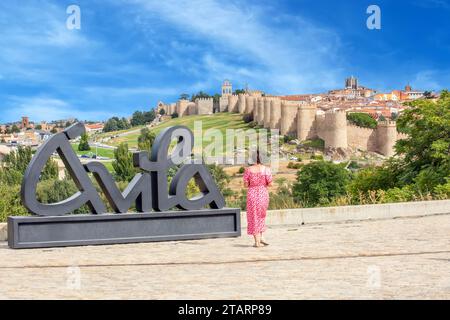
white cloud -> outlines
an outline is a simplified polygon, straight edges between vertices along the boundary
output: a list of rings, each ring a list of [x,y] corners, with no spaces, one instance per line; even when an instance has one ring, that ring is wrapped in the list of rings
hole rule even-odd
[[[6,121],[16,121],[23,116],[28,116],[32,121],[52,120],[72,118],[77,118],[81,120],[102,120],[112,116],[112,112],[103,112],[79,110],[65,101],[56,98],[39,96],[33,97],[9,97],[7,102],[9,111],[6,117],[5,116]]]
[[[263,85],[276,91],[291,92],[297,92],[332,87],[341,82],[341,76],[335,67],[338,61],[339,39],[335,33],[329,30],[322,29],[296,15],[294,16],[281,15],[274,12],[266,12],[265,8],[256,6],[247,6],[242,2],[238,5],[231,1],[226,2],[213,0],[168,0],[164,1],[152,0],[135,0],[131,2],[138,5],[149,14],[149,19],[161,19],[178,28],[181,35],[186,34],[208,42],[214,49],[215,53],[207,52],[203,53],[203,60],[212,75],[204,75],[212,79],[223,78],[225,73],[230,78],[246,78],[254,85]],[[253,61],[253,66],[245,70],[229,62],[233,57]],[[228,56],[227,63],[220,62],[216,56],[215,52]],[[141,23],[142,28],[148,28],[149,23]],[[276,28],[277,24],[282,24],[284,28]]]
[[[445,70],[441,71],[435,70],[422,70],[415,75],[414,80],[410,83],[415,89],[439,91],[445,89],[449,89],[450,79],[450,70]]]

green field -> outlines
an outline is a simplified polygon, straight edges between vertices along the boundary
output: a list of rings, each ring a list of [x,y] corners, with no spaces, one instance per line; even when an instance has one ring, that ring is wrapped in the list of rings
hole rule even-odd
[[[194,123],[197,121],[201,121],[203,134],[203,148],[215,140],[207,140],[215,134],[212,131],[206,132],[210,129],[217,129],[222,134],[224,147],[227,142],[226,137],[226,130],[229,129],[244,129],[242,130],[250,129],[249,125],[242,120],[243,115],[234,113],[217,113],[212,115],[195,115],[172,119],[168,121],[166,121],[151,129],[155,131],[157,135],[162,130],[170,126],[181,125],[185,126],[194,131]],[[107,143],[116,146],[123,142],[127,143],[130,148],[137,148],[137,140],[140,133],[134,133],[127,135],[113,138]],[[119,132],[114,134],[116,135],[121,133]]]
[[[107,157],[111,159],[115,158],[114,157],[114,151],[113,149],[99,148],[101,147],[95,148],[95,146],[91,146],[91,150],[89,151],[78,151],[78,144],[72,144],[72,147],[75,152],[79,155],[84,155],[89,154],[87,155],[95,154],[97,150],[97,155],[103,157]]]

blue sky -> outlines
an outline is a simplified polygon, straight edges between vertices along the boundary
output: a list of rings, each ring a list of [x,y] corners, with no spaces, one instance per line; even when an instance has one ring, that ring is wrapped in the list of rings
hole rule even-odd
[[[415,88],[437,90],[450,87],[450,0],[413,0],[409,1],[387,0],[309,1],[303,0],[285,1],[248,0],[244,1],[194,0],[84,0],[80,1],[48,0],[2,0],[0,4],[0,122],[15,121],[25,114],[35,121],[75,117],[84,120],[104,120],[113,115],[128,116],[135,110],[145,110],[154,107],[158,100],[173,102],[183,93],[191,94],[202,90],[211,94],[219,92],[222,79],[227,78],[233,82],[234,88],[250,87],[274,94],[316,93],[342,87],[346,75],[358,76],[362,85],[385,91],[402,87],[409,82]],[[75,3],[81,7],[81,30],[67,30],[66,25],[66,7]],[[381,30],[369,30],[366,26],[366,9],[371,3],[381,7]]]

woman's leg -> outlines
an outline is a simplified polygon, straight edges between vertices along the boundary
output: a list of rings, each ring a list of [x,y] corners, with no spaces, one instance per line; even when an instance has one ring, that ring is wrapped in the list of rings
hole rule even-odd
[[[263,234],[261,231],[260,236],[260,243],[266,246],[269,245],[263,238]]]
[[[258,233],[254,235],[255,243],[255,247],[259,247],[262,246],[261,242],[261,238],[260,233]]]

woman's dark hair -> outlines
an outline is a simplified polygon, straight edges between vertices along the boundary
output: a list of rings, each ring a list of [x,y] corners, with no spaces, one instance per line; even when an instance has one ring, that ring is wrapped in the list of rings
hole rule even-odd
[[[261,160],[259,148],[256,150],[256,162],[257,164],[261,164],[262,163]]]

